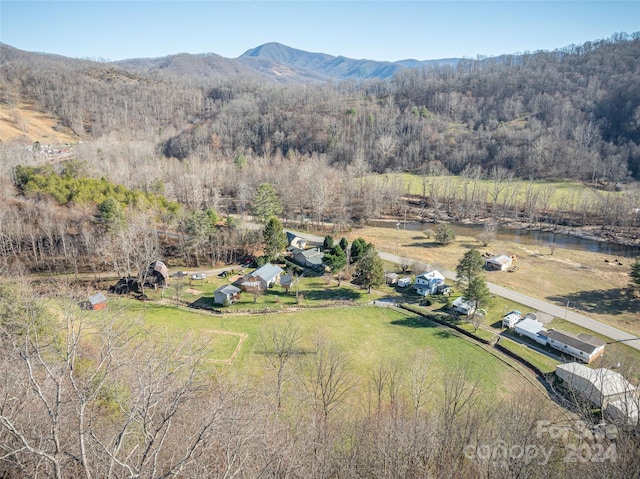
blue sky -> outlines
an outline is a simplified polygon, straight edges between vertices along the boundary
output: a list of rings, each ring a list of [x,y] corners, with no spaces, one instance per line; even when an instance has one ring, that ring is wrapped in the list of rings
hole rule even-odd
[[[554,49],[609,37],[615,33],[640,31],[640,1],[481,1],[303,1],[159,1],[155,0],[131,1],[8,1],[0,0],[0,41],[24,50],[54,53],[72,57],[114,60],[141,57],[158,57],[182,52],[195,53],[213,52],[233,59],[252,47],[274,41],[299,49],[357,58],[392,61],[410,58],[422,60],[456,57],[474,58],[478,55],[493,56],[506,53]]]

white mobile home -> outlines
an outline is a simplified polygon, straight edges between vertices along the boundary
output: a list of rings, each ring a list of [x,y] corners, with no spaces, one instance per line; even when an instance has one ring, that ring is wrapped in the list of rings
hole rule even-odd
[[[545,345],[547,344],[547,330],[544,328],[542,323],[532,318],[526,318],[516,323],[515,326],[515,333],[521,336],[529,338],[540,344]]]

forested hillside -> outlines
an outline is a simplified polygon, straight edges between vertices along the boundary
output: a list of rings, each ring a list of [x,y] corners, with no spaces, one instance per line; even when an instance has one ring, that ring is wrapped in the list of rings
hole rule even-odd
[[[640,178],[640,35],[635,34],[557,50],[400,70],[392,78],[360,81],[280,83],[238,61],[213,55],[179,55],[162,59],[134,60],[115,64],[25,52],[3,45],[0,50],[0,105],[3,121],[14,121],[20,132],[19,112],[26,107],[58,119],[53,129],[73,133],[83,142],[58,148],[51,139],[15,138],[0,144],[0,175],[3,203],[0,213],[2,255],[8,262],[17,250],[32,268],[52,267],[46,256],[59,258],[60,269],[68,268],[76,250],[89,256],[97,245],[81,231],[90,231],[99,205],[75,201],[86,196],[74,186],[57,195],[55,207],[42,191],[21,189],[15,166],[54,163],[46,172],[68,176],[70,158],[78,161],[71,177],[86,185],[90,177],[145,194],[163,194],[166,201],[179,203],[185,210],[153,217],[167,228],[189,230],[201,213],[211,209],[221,217],[248,212],[260,183],[274,186],[285,222],[333,222],[337,227],[359,223],[386,213],[419,219],[497,219],[535,225],[590,227],[601,236],[635,241],[640,194],[632,181]],[[206,253],[199,242],[181,245],[179,254],[189,261],[231,259],[251,251],[250,240],[228,229]],[[552,188],[536,189],[531,180],[576,180],[593,186],[595,193],[587,196],[574,192],[554,201]],[[461,175],[455,180],[435,183],[432,176],[451,173]],[[301,79],[295,65],[281,63],[281,71]],[[413,172],[408,184],[392,172]],[[613,197],[598,189],[623,190]],[[64,181],[51,176],[57,186]],[[307,57],[307,68],[315,64]],[[22,218],[18,229],[14,218]]]
[[[454,174],[478,165],[487,170],[495,166],[506,168],[518,176],[615,181],[640,175],[640,38],[635,34],[558,50],[481,60],[462,60],[455,66],[436,66],[399,70],[391,79],[336,83],[310,83],[278,85],[240,63],[212,55],[170,57],[155,61],[138,60],[116,65],[21,52],[3,45],[1,103],[6,106],[33,101],[44,111],[54,113],[80,137],[97,138],[114,131],[149,140],[148,131],[164,129],[157,145],[166,156],[185,159],[205,147],[213,157],[248,153],[267,158],[275,154],[324,155],[328,164],[343,168],[361,156],[372,171],[382,172],[390,170],[419,171],[428,163],[438,162]]]

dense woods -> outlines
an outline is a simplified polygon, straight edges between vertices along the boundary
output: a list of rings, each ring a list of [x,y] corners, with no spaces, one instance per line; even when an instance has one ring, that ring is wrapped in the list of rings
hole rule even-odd
[[[232,61],[215,56],[181,56],[162,61],[137,61],[109,64],[24,52],[2,45],[0,101],[7,109],[25,104],[58,115],[61,128],[70,128],[84,141],[73,148],[77,162],[57,162],[46,171],[61,175],[49,188],[58,203],[74,207],[84,203],[81,213],[56,209],[20,177],[26,165],[43,163],[41,145],[15,140],[1,145],[0,154],[5,199],[2,214],[5,225],[21,210],[37,209],[33,224],[18,235],[15,225],[1,230],[3,251],[32,251],[32,261],[40,256],[38,244],[66,248],[65,238],[54,238],[42,216],[54,218],[83,215],[86,227],[99,212],[77,196],[84,190],[67,178],[69,174],[104,181],[147,195],[161,194],[167,205],[174,200],[188,210],[217,212],[220,217],[251,212],[254,196],[260,184],[271,184],[282,208],[281,216],[286,222],[331,222],[339,227],[360,222],[386,213],[424,219],[494,219],[536,224],[598,227],[601,234],[632,234],[640,197],[632,181],[638,178],[640,155],[640,39],[636,33],[550,52],[539,52],[401,70],[391,79],[279,84],[244,67],[231,68]],[[553,189],[535,189],[530,179],[576,179],[598,188],[625,190],[620,194],[576,195],[553,202]],[[412,172],[422,194],[408,194],[406,184],[389,172]],[[173,229],[187,223],[174,212],[156,215],[153,220]],[[218,246],[212,258],[231,258],[244,252]],[[199,254],[182,253],[193,261],[206,260],[202,248],[193,246]],[[214,236],[228,246],[234,234],[227,230]],[[455,173],[459,179],[436,183],[434,176]],[[74,236],[79,239],[82,228],[75,227]]]
[[[144,68],[144,61],[122,66],[28,54],[3,46],[1,101],[9,106],[28,101],[56,114],[81,137],[99,138],[115,130],[125,137],[154,141],[154,146],[168,157],[213,161],[246,153],[266,159],[279,155],[323,156],[328,164],[343,169],[361,156],[370,171],[419,171],[435,161],[454,174],[478,166],[488,171],[493,167],[503,167],[520,177],[568,178],[589,181],[616,181],[639,176],[640,110],[639,37],[621,34],[605,40],[548,52],[539,52],[479,60],[461,60],[456,64],[401,70],[390,80],[373,80],[281,85],[269,82],[264,76],[251,76],[242,69],[233,78],[201,75],[196,56],[190,63],[167,62],[166,69]]]

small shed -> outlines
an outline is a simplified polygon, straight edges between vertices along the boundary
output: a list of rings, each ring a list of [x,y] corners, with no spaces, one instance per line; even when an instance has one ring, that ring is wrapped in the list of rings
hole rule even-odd
[[[225,305],[230,304],[236,302],[239,298],[239,294],[241,290],[235,286],[231,285],[224,285],[214,290],[214,302],[221,305]]]
[[[107,308],[107,299],[105,295],[101,292],[96,294],[89,297],[89,305],[90,305],[89,309],[94,310],[101,310]]]
[[[487,270],[501,271],[505,271],[509,269],[512,265],[513,261],[512,257],[505,255],[500,255],[487,259],[485,265]]]
[[[396,273],[386,273],[385,276],[385,281],[387,285],[396,285],[398,282],[398,274]]]

